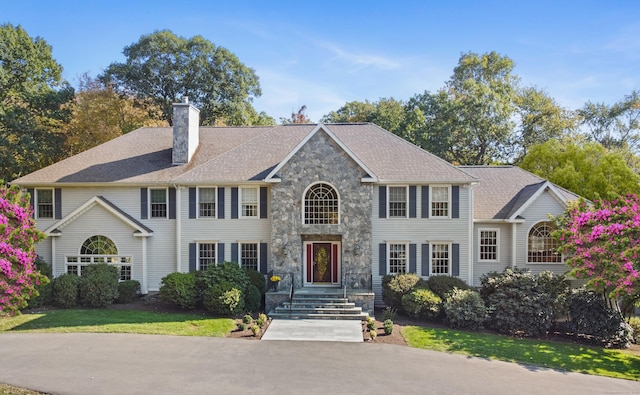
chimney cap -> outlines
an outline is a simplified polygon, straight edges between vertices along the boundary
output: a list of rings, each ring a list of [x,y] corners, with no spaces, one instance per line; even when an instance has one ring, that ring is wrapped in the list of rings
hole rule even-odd
[[[182,99],[182,103],[183,103],[187,104],[189,101],[188,96],[183,96]]]

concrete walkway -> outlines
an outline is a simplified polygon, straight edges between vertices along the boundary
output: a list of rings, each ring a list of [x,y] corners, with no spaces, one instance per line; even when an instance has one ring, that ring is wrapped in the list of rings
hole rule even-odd
[[[262,340],[314,341],[341,342],[363,342],[362,326],[361,321],[355,320],[324,320],[302,319],[297,320],[279,319],[274,319],[270,323],[266,331],[262,336]]]

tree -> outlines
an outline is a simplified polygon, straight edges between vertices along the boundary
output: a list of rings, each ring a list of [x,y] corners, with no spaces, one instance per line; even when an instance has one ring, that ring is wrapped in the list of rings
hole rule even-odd
[[[35,265],[36,254],[34,244],[44,238],[44,234],[37,230],[28,197],[24,196],[18,186],[13,185],[9,188],[0,184],[0,315],[7,313],[13,315],[26,306],[30,298],[38,295],[35,285],[46,284],[49,280],[38,272]]]
[[[68,129],[66,142],[68,154],[75,154],[103,143],[141,127],[168,126],[167,122],[159,119],[160,111],[158,107],[133,97],[120,96],[110,85],[105,85],[85,74],[81,77],[79,91],[77,92]]]
[[[640,92],[634,91],[622,100],[610,106],[603,103],[597,103],[587,102],[578,112],[581,118],[581,123],[586,129],[587,134],[590,138],[608,148],[618,148],[629,147],[633,152],[637,152],[640,147]]]
[[[588,280],[588,286],[612,298],[635,296],[640,293],[640,219],[640,201],[636,195],[627,195],[626,197],[610,200],[596,200],[592,207],[583,201],[572,204],[567,210],[565,216],[558,218],[560,225],[558,235],[562,243],[562,251],[565,255],[565,262],[572,267],[571,274],[577,278]]]
[[[343,107],[326,115],[322,118],[322,122],[329,123],[357,123],[368,122],[373,123],[397,135],[403,135],[403,126],[406,117],[405,112],[404,103],[393,98],[381,98],[376,102],[372,102],[365,100],[364,102],[354,101],[346,103]]]
[[[521,164],[522,168],[588,199],[609,198],[630,193],[640,193],[640,177],[627,166],[621,154],[607,150],[600,144],[595,142],[573,141],[569,139],[560,140],[554,139],[542,144],[534,145],[523,159]]]
[[[297,112],[292,112],[290,119],[284,118],[280,118],[281,124],[307,124],[312,122],[307,116],[305,112],[306,112],[307,107],[303,104]]]
[[[0,179],[11,180],[19,176],[36,170],[64,158],[64,126],[68,121],[70,113],[69,104],[73,98],[74,90],[61,77],[62,67],[52,58],[50,46],[40,37],[31,38],[22,27],[5,24],[0,26]]]
[[[190,101],[200,108],[200,122],[205,125],[214,125],[221,122],[228,125],[250,124],[253,108],[250,104],[253,98],[262,95],[258,78],[253,69],[246,66],[232,53],[226,49],[215,45],[201,36],[195,36],[188,39],[177,36],[168,30],[161,30],[141,37],[138,42],[124,48],[126,63],[112,63],[99,78],[105,83],[112,83],[119,93],[132,94],[142,99],[149,98],[153,103],[161,108],[163,119],[172,125],[172,104],[184,96],[188,96]]]

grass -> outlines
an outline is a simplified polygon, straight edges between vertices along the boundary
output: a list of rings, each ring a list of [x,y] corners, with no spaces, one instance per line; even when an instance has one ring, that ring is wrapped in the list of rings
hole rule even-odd
[[[127,310],[90,310],[73,309],[69,310],[55,310],[32,314],[25,314],[13,317],[0,317],[0,332],[12,331],[27,332],[72,333],[77,332],[100,333],[132,333],[189,336],[202,336],[223,337],[229,334],[235,327],[234,320],[227,318],[217,318],[205,317],[193,314],[163,313]]]
[[[514,338],[500,335],[435,328],[412,326],[403,328],[402,334],[405,338],[409,346],[443,352],[459,353],[476,357],[519,363],[553,369],[640,381],[640,356],[624,350],[615,350],[570,343]]]

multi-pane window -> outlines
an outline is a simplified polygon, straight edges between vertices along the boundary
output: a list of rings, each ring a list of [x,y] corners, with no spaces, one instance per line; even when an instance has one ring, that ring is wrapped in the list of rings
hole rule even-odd
[[[258,188],[250,187],[242,187],[241,190],[241,212],[242,217],[258,217]]]
[[[389,218],[407,218],[407,187],[404,186],[398,187],[389,186],[388,191],[388,204]]]
[[[557,250],[559,246],[558,241],[550,234],[556,227],[550,222],[542,222],[537,224],[530,230],[528,240],[528,262],[533,263],[562,263],[562,255]]]
[[[388,244],[389,257],[388,258],[389,267],[388,274],[400,274],[407,273],[407,245],[403,243],[404,244]]]
[[[35,198],[36,202],[36,210],[37,218],[53,218],[54,214],[53,189],[37,189]]]
[[[215,265],[216,259],[216,243],[199,243],[198,247],[198,270],[206,270],[210,266]]]
[[[443,243],[432,243],[431,246],[431,273],[434,275],[448,275],[451,273],[450,268],[450,245]]]
[[[305,224],[339,224],[339,200],[338,195],[335,189],[329,185],[324,183],[320,183],[314,185],[309,188],[305,195],[304,206],[304,220]]]
[[[114,242],[110,239],[101,235],[96,235],[85,240],[80,249],[80,255],[76,256],[65,256],[66,273],[75,274],[81,276],[85,274],[87,266],[91,264],[108,264],[118,267],[119,275],[121,281],[132,279],[132,260],[131,256],[120,256]]]
[[[241,245],[240,258],[241,266],[245,268],[250,269],[259,270],[258,247],[258,243],[242,243]]]
[[[167,218],[167,189],[150,189],[150,194],[151,218]]]
[[[479,259],[482,261],[498,261],[498,231],[489,229],[481,229],[479,237]]]
[[[431,189],[431,217],[449,217],[449,186],[432,186]]]
[[[199,217],[216,217],[216,188],[198,188],[199,212]]]

